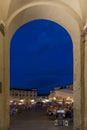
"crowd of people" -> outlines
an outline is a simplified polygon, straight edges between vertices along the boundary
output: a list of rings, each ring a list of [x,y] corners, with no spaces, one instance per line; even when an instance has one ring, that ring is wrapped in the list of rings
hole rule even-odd
[[[73,104],[72,103],[68,104],[61,104],[55,103],[51,102],[53,103],[48,103],[44,105],[44,103],[40,102],[39,102],[33,105],[29,104],[17,105],[11,104],[10,107],[10,115],[11,117],[17,114],[19,114],[23,112],[23,110],[29,109],[28,110],[35,108],[40,109],[46,110],[45,111],[48,117],[48,119],[56,121],[54,120],[61,120],[59,119],[71,121],[73,124]]]
[[[57,122],[56,124],[59,125],[57,124],[59,122],[57,121],[65,122],[70,122],[67,124],[71,123],[72,125],[73,121],[73,104],[67,104],[63,105],[62,103],[62,105],[58,104],[54,105],[49,105],[47,108],[47,114],[49,118],[50,119],[55,121],[56,122]],[[62,124],[63,124],[63,123],[62,122]]]

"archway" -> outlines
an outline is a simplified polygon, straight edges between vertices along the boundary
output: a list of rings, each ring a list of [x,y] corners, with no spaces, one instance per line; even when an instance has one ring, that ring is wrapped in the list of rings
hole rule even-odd
[[[41,94],[50,93],[51,90],[55,87],[60,86],[65,87],[65,85],[72,84],[73,84],[73,50],[72,41],[67,31],[62,27],[56,23],[52,21],[44,19],[37,19],[39,20],[34,20],[27,23],[23,25],[16,31],[11,40],[10,55],[10,87],[13,88],[30,88],[37,88],[38,90],[38,95],[39,93]],[[41,91],[41,87],[42,89],[44,91]],[[21,76],[21,80],[20,78]],[[50,92],[49,90],[50,88]]]
[[[6,27],[6,33],[4,41],[5,46],[4,47],[4,73],[3,71],[4,79],[3,84],[5,87],[4,86],[5,103],[7,102],[8,104],[9,91],[9,67],[10,69],[9,61],[9,57],[10,41],[12,36],[17,29],[19,27],[23,24],[29,21],[37,19],[46,19],[51,20],[59,24],[65,28],[69,33],[71,37],[73,42],[74,58],[74,88],[75,110],[74,126],[77,130],[77,128],[81,129],[81,125],[82,121],[81,116],[81,79],[81,55],[80,42],[81,44],[80,37],[80,28],[81,24],[78,22],[79,20],[78,16],[71,10],[67,7],[64,5],[60,4],[60,3],[56,5],[56,3],[52,4],[52,3],[39,3],[35,5],[27,6],[25,7],[20,9],[8,19]],[[5,123],[7,127],[9,124],[9,116],[7,113],[9,110],[8,105],[6,107],[7,111],[5,111],[5,119],[8,119],[7,123],[6,121]],[[79,120],[76,119],[79,118]],[[69,25],[68,23],[69,20]],[[74,31],[73,29],[74,26]],[[67,10],[69,11],[66,11]]]

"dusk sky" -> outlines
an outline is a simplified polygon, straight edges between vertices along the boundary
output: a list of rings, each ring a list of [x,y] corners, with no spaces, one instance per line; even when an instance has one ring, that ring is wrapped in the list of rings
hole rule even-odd
[[[68,33],[65,29],[56,23],[46,20],[35,20],[28,23],[27,23],[18,29],[14,35],[11,41],[10,58],[10,84],[11,88],[20,88],[25,89],[30,88],[36,88],[38,89],[38,93],[43,94],[48,93],[55,87],[60,86],[64,87],[69,84],[72,84],[73,82],[73,46],[72,41]]]

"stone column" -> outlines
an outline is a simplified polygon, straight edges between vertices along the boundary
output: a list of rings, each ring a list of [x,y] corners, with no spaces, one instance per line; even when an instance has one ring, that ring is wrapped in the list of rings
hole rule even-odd
[[[84,97],[85,89],[85,84],[84,86],[85,82],[84,77],[85,68],[84,63],[85,65],[85,36],[83,31],[82,30],[81,41],[81,128],[79,129],[83,130],[87,130],[84,128],[84,118],[85,104],[85,95]],[[78,118],[77,119],[78,121]]]
[[[84,102],[84,130],[87,130],[87,31],[85,34],[85,42],[84,40],[85,48],[85,59],[84,72],[84,100],[83,98]],[[82,107],[83,107],[83,106],[82,105]]]
[[[74,130],[87,130],[87,35],[84,30],[83,32],[82,32],[81,41],[81,96],[80,94],[81,98],[81,124],[80,128]],[[78,116],[76,120],[79,120]]]
[[[79,38],[78,45],[77,43],[74,47],[74,51],[73,55],[74,59],[74,70],[73,85],[73,89],[74,103],[74,120],[73,118],[74,123],[73,130],[84,130],[80,127],[82,127],[82,123],[81,112],[81,91],[82,83],[83,79],[81,82],[82,71],[81,73],[82,68],[81,61],[83,55],[82,52],[83,54],[83,49],[81,48],[83,48],[81,43]]]
[[[0,31],[0,130],[9,130],[9,104],[8,99],[9,101],[9,95],[8,91],[5,90],[9,88],[6,88],[5,77],[5,68],[4,55],[5,55],[4,52],[5,52],[4,47],[4,37],[2,33]]]
[[[1,33],[0,34],[0,130],[2,130],[4,126],[4,111],[3,106],[4,108],[3,97],[4,99],[3,90],[3,37]]]

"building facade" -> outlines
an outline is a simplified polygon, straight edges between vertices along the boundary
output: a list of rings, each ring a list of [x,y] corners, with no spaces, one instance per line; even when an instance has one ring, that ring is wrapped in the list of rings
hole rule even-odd
[[[67,86],[65,87],[67,88],[63,88],[59,87],[53,89],[55,90],[50,91],[50,93],[49,98],[52,99],[55,97],[55,98],[60,97],[65,97],[65,98],[69,97],[73,98],[73,85],[69,85]]]
[[[36,100],[37,98],[37,90],[35,89],[10,89],[10,99],[17,100],[23,99],[28,100],[33,100],[31,99]]]

